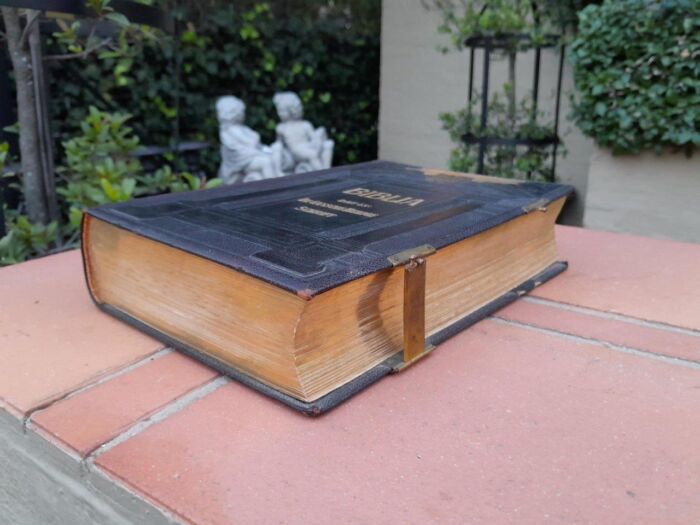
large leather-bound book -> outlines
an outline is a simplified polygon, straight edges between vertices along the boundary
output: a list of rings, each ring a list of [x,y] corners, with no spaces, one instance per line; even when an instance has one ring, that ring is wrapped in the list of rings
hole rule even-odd
[[[528,183],[377,161],[247,184],[145,198],[91,209],[83,218],[82,247],[86,278],[91,295],[99,307],[254,388],[301,411],[314,415],[334,406],[391,371],[407,345],[406,334],[419,333],[427,345],[436,344],[563,270],[566,264],[557,262],[554,222],[571,187],[557,184]],[[424,262],[424,280],[410,285],[418,299],[408,297],[408,265]]]

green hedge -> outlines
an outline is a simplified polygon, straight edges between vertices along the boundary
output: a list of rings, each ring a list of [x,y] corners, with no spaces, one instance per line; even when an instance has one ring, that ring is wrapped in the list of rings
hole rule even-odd
[[[607,0],[601,5],[588,7],[579,13],[579,33],[571,48],[575,82],[578,94],[572,114],[580,129],[602,146],[611,148],[616,153],[635,153],[645,149],[658,149],[664,146],[685,147],[689,152],[700,143],[700,0]]]
[[[130,123],[144,144],[169,144],[178,126],[181,140],[206,140],[216,145],[205,154],[202,167],[213,176],[218,165],[218,131],[214,108],[215,98],[232,93],[248,104],[247,124],[260,132],[266,142],[273,141],[276,116],[271,98],[276,91],[291,90],[298,92],[305,104],[305,116],[316,125],[324,125],[336,143],[334,164],[342,164],[374,159],[377,153],[378,84],[379,70],[379,34],[355,26],[345,17],[337,15],[325,17],[279,17],[263,2],[239,12],[230,6],[218,7],[194,25],[186,24],[177,42],[172,36],[148,43],[135,55],[127,72],[111,59],[65,62],[51,68],[51,111],[59,143],[77,133],[90,104],[106,111],[122,111],[134,115]],[[177,86],[176,59],[178,47],[182,62]],[[180,93],[178,109],[176,91]]]

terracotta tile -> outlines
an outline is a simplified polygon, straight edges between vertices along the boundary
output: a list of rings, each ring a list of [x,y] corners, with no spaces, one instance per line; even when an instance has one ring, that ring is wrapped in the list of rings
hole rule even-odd
[[[533,295],[561,302],[593,308],[597,310],[615,312],[642,319],[660,322],[700,331],[700,245],[559,226],[557,230],[557,240],[561,258],[570,262],[570,268],[561,275],[533,291]]]
[[[587,523],[684,524],[700,522],[700,410],[700,370],[680,366],[485,320],[441,346],[432,356],[397,376],[390,376],[318,420],[306,418],[238,384],[231,383],[97,458],[98,465],[186,520],[199,523],[438,523]]]
[[[145,418],[165,405],[217,376],[216,372],[180,354],[171,353],[150,362],[64,400],[59,401],[32,417],[33,423],[83,456],[121,433],[138,421]]]
[[[73,251],[0,269],[0,398],[20,413],[25,413],[51,400],[59,397],[105,374],[138,360],[162,347],[160,343],[99,311],[89,297],[84,280],[79,251]]]
[[[550,305],[520,300],[496,313],[497,317],[591,339],[608,342],[618,345],[653,353],[695,361],[700,361],[700,333],[681,333],[660,325],[659,328],[646,325],[642,325],[630,318],[629,321],[602,317],[598,315],[569,310],[557,306],[557,302]]]

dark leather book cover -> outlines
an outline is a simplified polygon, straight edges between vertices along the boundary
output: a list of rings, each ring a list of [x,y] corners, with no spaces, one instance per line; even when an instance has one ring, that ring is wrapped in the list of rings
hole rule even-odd
[[[367,163],[248,184],[146,198],[104,206],[87,212],[92,216],[127,230],[246,273],[290,291],[307,297],[391,266],[388,257],[399,252],[426,244],[438,249],[496,226],[569,194],[573,189],[567,185],[521,182],[447,173],[383,161]]]

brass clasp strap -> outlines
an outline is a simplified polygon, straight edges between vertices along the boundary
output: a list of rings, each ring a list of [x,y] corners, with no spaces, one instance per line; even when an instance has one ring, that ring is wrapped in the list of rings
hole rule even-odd
[[[417,248],[399,253],[389,258],[394,266],[404,266],[403,322],[403,360],[392,366],[395,372],[402,370],[420,359],[433,350],[434,346],[425,343],[425,318],[426,256],[435,252],[434,248],[428,245],[424,245]]]

